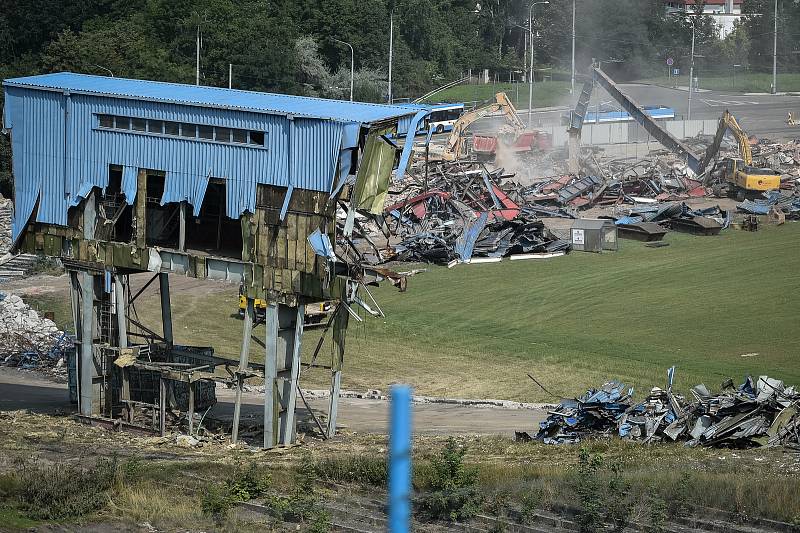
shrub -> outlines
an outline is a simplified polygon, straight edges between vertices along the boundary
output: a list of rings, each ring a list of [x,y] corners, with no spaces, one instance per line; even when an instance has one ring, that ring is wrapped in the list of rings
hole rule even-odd
[[[117,458],[108,459],[98,459],[94,467],[86,469],[67,464],[43,465],[37,462],[24,463],[17,474],[16,494],[20,508],[27,517],[39,520],[54,520],[78,517],[97,510],[104,506],[108,500],[107,492],[115,486],[119,480]]]
[[[475,486],[478,473],[477,469],[465,466],[463,460],[467,448],[459,446],[451,436],[447,442],[443,450],[431,460],[431,467],[429,477],[430,492],[418,498],[416,504],[422,513],[427,515],[431,518],[446,519],[453,521],[468,519],[475,515],[479,509],[479,497]]]

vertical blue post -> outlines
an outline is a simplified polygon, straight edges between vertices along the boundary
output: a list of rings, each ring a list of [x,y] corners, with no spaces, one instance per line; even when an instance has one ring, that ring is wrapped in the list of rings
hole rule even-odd
[[[391,402],[390,407],[390,427],[389,446],[390,450],[389,473],[389,533],[408,533],[410,529],[411,468],[412,464],[411,451],[411,400],[412,392],[410,387],[406,385],[394,385],[390,391]]]

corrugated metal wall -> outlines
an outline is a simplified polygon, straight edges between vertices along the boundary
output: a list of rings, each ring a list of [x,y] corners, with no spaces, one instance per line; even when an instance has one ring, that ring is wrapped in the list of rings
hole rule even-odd
[[[13,87],[6,87],[6,111],[12,131],[14,171],[17,187],[14,238],[18,235],[33,209],[37,197],[42,193],[37,221],[65,225],[68,207],[77,203],[93,186],[107,187],[109,164],[125,166],[126,183],[141,168],[166,171],[164,202],[189,201],[198,212],[209,177],[227,179],[227,215],[237,219],[244,210],[254,210],[256,183],[287,186],[291,183],[297,188],[329,192],[331,188],[342,144],[342,135],[347,123],[327,120],[300,118],[292,120],[283,116],[173,104],[43,91]],[[103,114],[210,125],[265,132],[265,147],[228,144],[98,128],[97,114]]]

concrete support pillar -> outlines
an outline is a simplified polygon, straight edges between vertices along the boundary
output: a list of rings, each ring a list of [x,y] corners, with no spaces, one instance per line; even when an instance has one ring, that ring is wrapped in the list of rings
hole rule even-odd
[[[332,369],[330,399],[327,434],[328,438],[334,437],[336,433],[336,426],[338,414],[338,406],[341,383],[341,373],[344,359],[345,347],[346,331],[350,316],[346,309],[340,307],[348,304],[342,302],[335,316],[333,326],[333,339],[335,348],[332,363]]]
[[[114,278],[115,313],[118,335],[118,347],[124,348],[128,347],[127,332],[126,303],[127,303],[127,285],[126,280],[127,276],[116,274]]]
[[[94,280],[92,275],[83,271],[80,276],[80,292],[81,296],[79,337],[80,341],[79,376],[79,408],[82,415],[89,416],[93,415],[93,404],[95,399],[93,379],[97,373],[96,371],[93,351],[95,310],[94,303]]]
[[[171,345],[173,344],[173,335],[170,298],[169,282],[168,273],[159,273],[159,281],[161,300],[162,323],[163,331],[163,336],[166,342]]]
[[[179,228],[178,251],[185,251],[186,247],[186,232],[187,210],[187,204],[186,200],[179,203]]]
[[[300,367],[300,351],[303,326],[304,306],[292,307],[280,304],[268,304],[266,311],[265,323],[266,329],[266,349],[265,372],[264,446],[268,448],[278,444],[291,444],[295,437],[295,412],[297,393],[297,385]]]
[[[268,303],[265,312],[265,369],[264,384],[265,388],[264,411],[264,448],[273,448],[277,443],[277,416],[278,412],[276,384],[278,351],[278,304]]]
[[[254,298],[247,298],[247,302],[244,319],[243,334],[239,365],[237,373],[237,385],[233,419],[232,434],[231,439],[234,444],[237,442],[240,417],[242,389],[244,380],[243,374],[247,371],[249,364],[250,339],[251,339],[255,313],[254,308]]]
[[[287,328],[286,337],[291,336],[291,343],[287,342],[286,351],[284,378],[282,386],[281,405],[283,412],[281,417],[280,432],[280,443],[285,445],[294,442],[296,431],[296,421],[295,414],[297,398],[297,391],[301,359],[300,353],[304,318],[304,305],[300,303],[295,310],[293,328]],[[291,308],[286,311],[291,312]]]

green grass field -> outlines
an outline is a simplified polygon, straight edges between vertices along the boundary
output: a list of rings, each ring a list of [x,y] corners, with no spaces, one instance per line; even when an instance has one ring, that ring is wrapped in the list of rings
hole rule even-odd
[[[747,73],[737,72],[734,80],[732,71],[721,75],[699,76],[699,82],[700,88],[718,91],[749,92],[769,92],[772,84],[772,73]],[[777,86],[779,92],[800,92],[800,73],[779,73],[777,77]],[[677,78],[668,78],[664,76],[639,80],[639,82],[668,86],[688,86],[688,75],[684,75]]]
[[[493,101],[496,92],[506,92],[517,109],[528,109],[529,86],[524,83],[497,83],[499,84],[475,85],[460,85],[437,93],[425,101],[432,102],[476,102]],[[533,108],[549,107],[568,104],[570,100],[569,90],[570,82],[558,81],[541,81],[534,84],[533,103]]]
[[[702,381],[714,389],[728,376],[739,382],[747,374],[766,374],[800,386],[800,298],[797,291],[800,284],[800,222],[766,228],[754,233],[728,229],[714,238],[671,233],[666,237],[669,247],[654,249],[634,241],[621,241],[620,251],[600,254],[576,252],[552,260],[457,266],[450,270],[436,266],[410,279],[408,292],[402,294],[387,284],[374,292],[387,317],[350,323],[343,386],[348,389],[387,388],[392,382],[410,382],[419,394],[454,397],[501,398],[528,401],[551,400],[525,376],[529,371],[555,393],[576,394],[614,377],[636,387],[640,395],[650,386],[663,386],[668,366],[677,365],[676,384],[683,391]],[[236,286],[209,283],[211,290],[172,290],[176,341],[214,347],[219,354],[238,360],[242,321],[231,316],[237,305]],[[159,322],[158,298],[153,295],[138,305],[139,314],[153,327]],[[33,301],[40,308],[56,308],[61,323],[69,320],[68,299]],[[302,374],[305,387],[328,387],[328,377],[323,369]],[[308,332],[304,339],[305,360],[315,345],[318,332]],[[263,349],[253,343],[252,360],[263,361]],[[326,343],[319,361],[325,362],[332,352]]]

